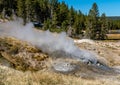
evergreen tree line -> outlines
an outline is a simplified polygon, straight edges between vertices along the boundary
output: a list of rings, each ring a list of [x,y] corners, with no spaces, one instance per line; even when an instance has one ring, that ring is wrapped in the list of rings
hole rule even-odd
[[[66,5],[64,1],[61,2],[61,3],[57,0],[0,0],[0,18],[5,18],[12,19],[12,16],[15,15],[19,17],[23,18],[24,24],[28,23],[26,22],[31,22],[35,21],[39,22],[44,25],[43,26],[41,29],[45,30],[49,30],[48,29],[53,32],[59,32],[63,31],[67,32],[68,35],[72,37],[76,37],[81,38],[85,37],[93,39],[106,39],[106,33],[108,33],[108,30],[112,29],[116,26],[115,30],[116,29],[120,29],[120,27],[119,22],[108,21],[104,12],[100,17],[98,7],[96,3],[93,3],[93,4],[90,10],[88,15],[84,15],[79,9],[78,11],[76,10],[71,6],[70,8]]]

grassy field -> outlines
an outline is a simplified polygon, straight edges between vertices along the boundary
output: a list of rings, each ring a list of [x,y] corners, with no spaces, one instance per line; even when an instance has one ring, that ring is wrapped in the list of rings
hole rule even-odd
[[[107,34],[107,39],[112,40],[120,40],[120,34]]]
[[[43,71],[33,72],[21,72],[7,67],[1,66],[0,67],[0,85],[120,85],[120,83],[118,81],[110,80],[106,78],[107,79],[96,79],[92,80],[88,79],[83,79],[79,77],[69,76],[71,75],[65,75],[57,73],[49,72],[44,72],[44,69]],[[120,79],[120,77],[117,78]]]

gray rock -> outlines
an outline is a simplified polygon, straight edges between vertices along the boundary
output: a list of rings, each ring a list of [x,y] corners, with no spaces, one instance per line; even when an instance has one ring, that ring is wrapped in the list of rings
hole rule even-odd
[[[70,62],[63,61],[59,61],[54,63],[53,62],[53,66],[52,64],[54,70],[60,72],[71,72],[75,70],[76,69],[76,65],[70,63]]]

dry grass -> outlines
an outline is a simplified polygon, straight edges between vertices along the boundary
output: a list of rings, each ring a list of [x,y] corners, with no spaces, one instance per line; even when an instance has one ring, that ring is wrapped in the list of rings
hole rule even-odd
[[[36,72],[29,72],[31,71],[24,72],[13,69],[12,68],[0,65],[0,85],[120,85],[120,80],[119,82],[120,76],[115,77],[111,76],[107,76],[106,78],[103,78],[85,79],[78,77],[77,77],[70,75],[66,75],[58,73],[55,73],[50,70],[46,68]],[[29,53],[34,53],[36,54],[33,58],[32,56],[33,59],[41,60],[41,58],[44,59],[40,56],[35,53],[37,53],[41,52],[41,51],[32,46],[27,44],[24,41],[24,43],[21,41],[17,40],[13,38],[0,38],[0,45],[1,45],[0,47],[2,47],[4,48],[0,50],[2,51],[6,51],[5,52],[10,54],[8,55],[9,54],[0,55],[0,57],[5,56],[14,55],[14,56],[18,54],[20,53],[18,52],[23,52],[23,55],[25,51],[28,54],[24,56],[27,56],[31,54]],[[20,62],[23,61],[22,59]],[[22,55],[21,53],[20,57]],[[16,59],[19,60],[21,59]],[[2,54],[1,52],[0,54]],[[12,60],[11,62],[13,62]]]
[[[115,39],[119,39],[120,41],[120,34],[107,34],[107,39],[112,39],[110,40]]]
[[[0,85],[120,85],[120,82],[111,80],[104,79],[100,80],[90,80],[79,78],[73,76],[60,74],[59,73],[57,74],[52,72],[48,72],[40,71],[33,73],[35,72],[31,73],[33,72],[23,72],[25,73],[18,71],[17,71],[13,69],[7,67],[1,66],[0,67]]]
[[[29,70],[39,70],[45,68],[46,66],[44,63],[43,65],[44,61],[49,57],[46,54],[42,53],[42,51],[41,50],[36,48],[32,45],[27,43],[28,42],[21,41],[14,38],[8,37],[0,37],[0,57],[1,55],[0,61],[1,59],[1,58],[8,61],[9,63],[10,61],[10,66],[18,70],[24,70],[22,71]]]

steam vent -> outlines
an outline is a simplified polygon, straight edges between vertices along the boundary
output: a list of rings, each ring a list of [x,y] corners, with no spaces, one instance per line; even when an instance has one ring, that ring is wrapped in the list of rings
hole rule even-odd
[[[22,71],[37,71],[45,69],[49,69],[50,70],[58,73],[59,72],[65,74],[71,74],[75,76],[83,76],[83,73],[87,74],[84,76],[88,76],[92,73],[91,77],[92,76],[97,75],[112,75],[114,73],[119,73],[119,71],[117,68],[116,70],[113,68],[109,66],[103,61],[101,63],[101,59],[97,59],[97,57],[95,57],[95,55],[89,53],[89,52],[84,55],[84,52],[88,52],[86,51],[81,50],[81,51],[83,54],[77,57],[74,55],[73,54],[62,51],[57,51],[49,54],[42,52],[43,51],[37,48],[39,47],[35,47],[31,44],[24,41],[21,41],[15,38],[11,37],[1,37],[0,40],[0,64],[3,65],[14,68],[14,69]],[[48,61],[52,59],[52,62]],[[81,56],[83,57],[80,57]],[[92,56],[94,57],[91,57]]]
[[[10,21],[12,22],[7,22],[0,25],[0,71],[3,72],[7,72],[6,68],[10,69],[8,70],[12,70],[17,73],[19,72],[23,74],[30,75],[29,77],[31,76],[37,77],[39,78],[33,80],[38,80],[44,73],[48,77],[41,77],[45,79],[48,78],[52,79],[54,77],[49,77],[48,74],[54,74],[50,76],[56,75],[55,79],[56,78],[60,78],[57,76],[59,75],[61,79],[62,75],[63,76],[86,79],[94,80],[95,79],[109,79],[113,78],[118,80],[119,79],[120,69],[120,46],[119,42],[116,41],[112,42],[112,41],[108,43],[107,41],[95,41],[87,39],[83,39],[75,40],[68,37],[64,32],[59,34],[57,33],[52,33],[49,31],[43,31],[35,29],[31,23],[28,23],[28,24],[24,26],[18,21]],[[2,79],[1,76],[0,79]],[[39,76],[36,75],[41,75]]]

